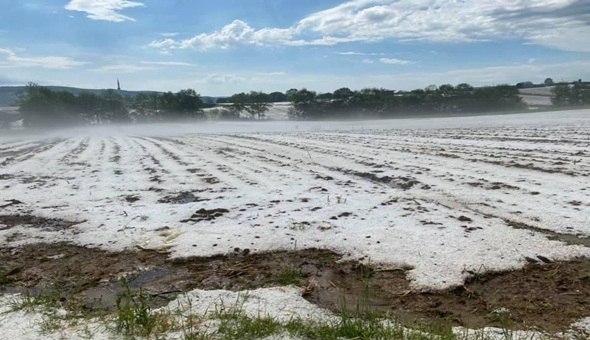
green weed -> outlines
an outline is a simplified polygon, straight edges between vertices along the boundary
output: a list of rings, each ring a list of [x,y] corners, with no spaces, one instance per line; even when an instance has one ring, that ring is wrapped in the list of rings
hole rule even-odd
[[[136,336],[149,337],[155,334],[160,334],[174,329],[177,324],[175,318],[169,313],[152,312],[151,301],[151,297],[142,289],[135,293],[130,289],[125,278],[121,278],[121,282],[125,288],[125,292],[121,295],[117,297],[116,304],[115,327],[115,331],[120,334],[127,336]]]
[[[50,309],[55,309],[61,307],[61,293],[55,290],[42,290],[38,292],[26,291],[10,301],[10,311],[18,311],[33,312],[41,309],[45,310]]]
[[[6,284],[10,282],[10,280],[7,275],[2,271],[0,271],[0,285]]]
[[[300,285],[302,281],[303,277],[302,273],[299,269],[292,265],[284,265],[281,269],[277,277],[278,283],[285,285]]]

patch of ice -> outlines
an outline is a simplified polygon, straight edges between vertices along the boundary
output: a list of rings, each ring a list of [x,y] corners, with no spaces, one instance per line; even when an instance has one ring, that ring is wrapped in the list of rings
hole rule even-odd
[[[549,334],[532,331],[513,331],[505,329],[490,327],[476,330],[459,327],[454,327],[453,332],[460,340],[478,340],[482,339],[489,340],[546,340],[550,338]]]

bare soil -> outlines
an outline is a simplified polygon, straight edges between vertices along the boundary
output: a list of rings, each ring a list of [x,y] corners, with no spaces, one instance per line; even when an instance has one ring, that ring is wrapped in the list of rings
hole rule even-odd
[[[28,245],[17,248],[0,248],[0,294],[23,291],[58,290],[65,299],[74,298],[82,299],[87,309],[113,309],[116,297],[124,290],[119,279],[124,276],[132,289],[143,288],[153,296],[155,305],[162,305],[180,293],[192,289],[226,289],[234,291],[280,285],[292,279],[305,289],[305,297],[311,302],[336,312],[347,310],[352,311],[361,306],[372,310],[390,313],[407,322],[435,322],[445,318],[454,324],[474,328],[489,326],[503,326],[494,311],[504,308],[508,310],[513,327],[523,329],[536,328],[551,332],[562,331],[579,318],[586,317],[590,303],[590,260],[544,263],[531,263],[522,270],[473,276],[464,286],[441,292],[416,292],[411,290],[404,269],[392,271],[376,271],[357,263],[339,261],[340,255],[327,250],[310,249],[293,252],[280,252],[261,254],[251,254],[249,249],[235,249],[231,254],[206,258],[169,259],[168,255],[139,249],[120,252],[113,252],[61,243]]]
[[[20,225],[28,225],[36,228],[55,231],[66,230],[72,226],[82,223],[84,221],[76,222],[68,221],[57,219],[50,219],[28,215],[20,215],[17,214],[13,215],[0,215],[0,230],[7,230]],[[22,202],[15,200],[10,200],[11,203],[1,207],[5,207],[11,205],[15,205],[22,204]]]

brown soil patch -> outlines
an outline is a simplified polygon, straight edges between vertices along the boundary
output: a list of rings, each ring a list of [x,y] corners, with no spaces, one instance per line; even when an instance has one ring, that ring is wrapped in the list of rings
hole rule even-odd
[[[406,322],[429,322],[445,319],[467,327],[504,326],[493,312],[504,308],[508,310],[515,328],[525,329],[536,328],[551,332],[563,331],[579,318],[587,317],[590,303],[590,260],[530,264],[520,271],[476,275],[462,287],[442,292],[412,292],[406,277],[406,269],[390,271],[375,271],[356,263],[337,263],[340,256],[330,251],[313,249],[294,252],[279,252],[263,254],[250,254],[249,249],[235,249],[232,254],[205,258],[168,259],[167,255],[145,250],[127,251],[115,253],[61,243],[29,245],[18,248],[0,248],[0,292],[13,292],[31,289],[58,289],[66,298],[73,296],[82,298],[87,309],[113,308],[116,296],[124,291],[118,279],[125,276],[131,288],[143,287],[155,298],[154,304],[162,305],[182,291],[198,288],[205,289],[226,289],[234,291],[295,283],[305,288],[305,296],[309,301],[337,312],[347,309],[353,312],[359,305],[393,314]]]
[[[397,177],[387,176],[381,177],[373,173],[362,172],[337,168],[332,168],[329,170],[337,171],[349,175],[360,177],[376,183],[385,184],[394,188],[405,190],[409,190],[415,185],[421,184],[421,183],[413,178],[400,176]]]
[[[0,208],[5,208],[14,205],[20,205],[24,204],[24,203],[18,200],[14,199],[9,199],[11,200],[5,200],[6,204],[0,205]]]
[[[190,192],[182,192],[177,194],[166,196],[158,201],[158,203],[179,204],[186,204],[206,201],[210,201],[207,199],[200,198],[194,195],[194,193]]]
[[[49,230],[54,231],[66,230],[73,226],[77,224],[83,223],[83,221],[78,222],[68,221],[57,219],[49,219],[28,215],[0,215],[0,231],[7,230],[20,225],[28,226],[41,229],[45,229]]]
[[[441,318],[449,320],[454,324],[474,328],[490,326],[506,327],[495,312],[504,308],[509,311],[511,324],[516,328],[525,329],[535,328],[554,333],[567,330],[570,324],[589,315],[590,295],[590,260],[579,260],[569,262],[556,262],[548,264],[530,264],[521,270],[517,271],[476,275],[463,286],[443,292],[412,292],[406,279],[404,270],[373,272],[367,269],[361,270],[362,266],[350,267],[348,271],[328,272],[318,280],[318,289],[310,296],[309,300],[329,309],[336,310],[346,301],[346,308],[352,311],[360,305],[370,307],[377,310],[392,313],[405,322],[426,322]],[[369,296],[361,294],[367,290],[367,283]]]
[[[197,211],[188,219],[180,221],[183,223],[192,222],[210,221],[222,216],[226,213],[229,213],[229,210],[222,208],[210,209],[206,209],[202,208]]]

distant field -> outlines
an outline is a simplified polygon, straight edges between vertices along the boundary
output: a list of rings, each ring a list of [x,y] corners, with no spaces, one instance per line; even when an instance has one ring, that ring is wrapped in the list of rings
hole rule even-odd
[[[262,117],[266,119],[277,120],[285,120],[289,119],[288,114],[289,109],[292,108],[292,103],[288,102],[279,102],[277,103],[272,103],[268,111],[264,113],[264,117]],[[230,105],[231,104],[223,104],[217,107],[204,109],[204,113],[209,113]],[[241,113],[241,118],[252,118],[252,116],[246,112]]]
[[[552,106],[551,97],[551,91],[555,86],[547,86],[549,87],[532,88],[520,89],[519,91],[525,103],[526,103],[530,106]]]

